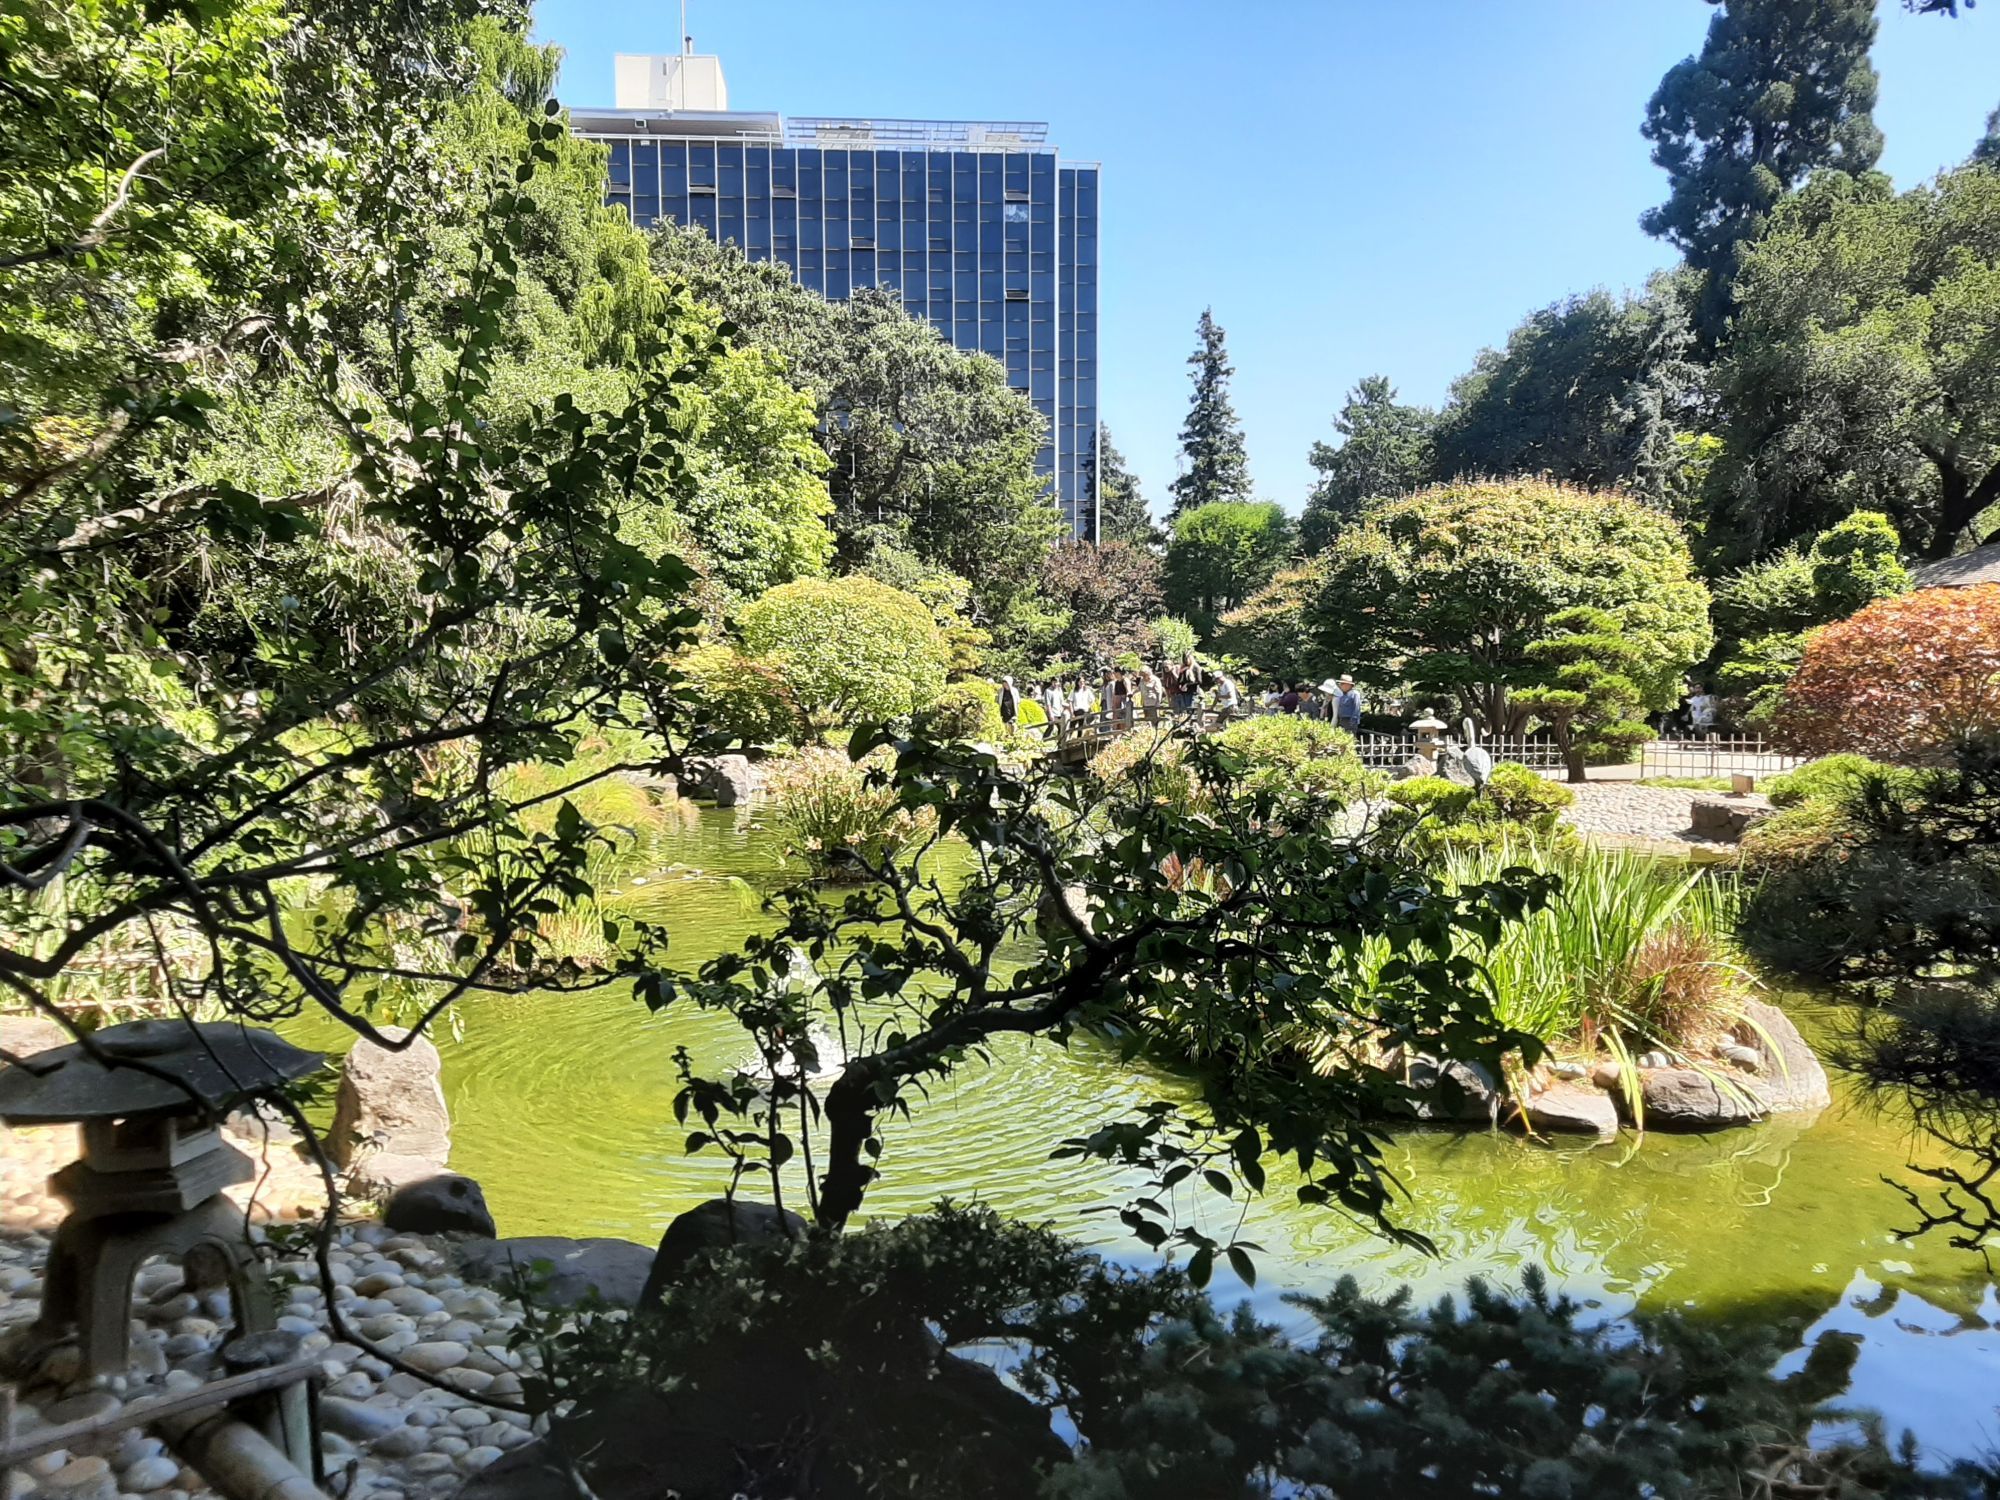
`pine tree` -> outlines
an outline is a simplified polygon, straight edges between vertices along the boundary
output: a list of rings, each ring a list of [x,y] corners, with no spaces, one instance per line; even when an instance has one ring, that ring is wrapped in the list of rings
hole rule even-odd
[[[1195,368],[1193,401],[1179,437],[1187,466],[1169,487],[1174,498],[1170,518],[1177,518],[1184,511],[1209,503],[1249,501],[1251,494],[1244,437],[1226,388],[1233,368],[1227,359],[1224,330],[1213,318],[1211,309],[1205,309],[1198,323],[1198,346],[1187,362]]]
[[[1367,500],[1400,496],[1423,482],[1430,470],[1437,414],[1429,408],[1398,404],[1394,387],[1384,375],[1365,376],[1350,392],[1333,425],[1344,441],[1337,446],[1321,442],[1313,444],[1309,461],[1321,475],[1300,517],[1299,536],[1303,550],[1310,555],[1323,549],[1340,527],[1353,518]]]
[[[1687,58],[1668,71],[1649,103],[1641,134],[1653,144],[1653,161],[1670,174],[1669,199],[1641,217],[1642,228],[1675,244],[1709,280],[1698,321],[1705,341],[1717,343],[1727,317],[1738,246],[1758,233],[1775,203],[1817,170],[1831,169],[1859,177],[1874,169],[1883,141],[1872,115],[1879,83],[1868,53],[1876,32],[1873,0],[1709,0],[1718,6],[1699,57]]]
[[[1158,548],[1165,539],[1152,520],[1137,477],[1127,466],[1124,458],[1113,442],[1107,426],[1100,424],[1097,463],[1098,534],[1095,539],[1101,543],[1122,542],[1145,548]]]
[[[2000,166],[2000,107],[1996,107],[1987,118],[1985,135],[1975,147],[1971,157],[1974,162]]]

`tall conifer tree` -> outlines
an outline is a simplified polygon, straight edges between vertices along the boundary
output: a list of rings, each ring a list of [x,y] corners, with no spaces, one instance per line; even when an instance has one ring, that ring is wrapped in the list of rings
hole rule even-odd
[[[1717,342],[1727,316],[1739,245],[1756,236],[1776,202],[1817,170],[1832,169],[1859,177],[1875,168],[1883,138],[1872,117],[1879,82],[1868,56],[1876,31],[1873,0],[1709,0],[1717,6],[1700,56],[1685,59],[1667,72],[1648,105],[1642,133],[1653,145],[1653,159],[1671,177],[1668,201],[1642,215],[1642,228],[1675,244],[1709,280],[1697,320],[1708,343]]]
[[[1170,517],[1209,503],[1246,501],[1252,498],[1244,436],[1228,394],[1228,380],[1233,371],[1226,352],[1224,329],[1214,320],[1211,309],[1204,309],[1198,324],[1198,346],[1187,362],[1194,367],[1194,392],[1190,410],[1180,435],[1186,470],[1169,486],[1174,499]]]
[[[1988,116],[1985,134],[1975,147],[1971,157],[1974,162],[2000,166],[2000,107],[1996,107]]]
[[[1098,541],[1102,543],[1121,542],[1136,546],[1152,548],[1162,545],[1164,538],[1152,520],[1137,477],[1128,467],[1122,454],[1116,447],[1106,425],[1100,424],[1097,461]]]

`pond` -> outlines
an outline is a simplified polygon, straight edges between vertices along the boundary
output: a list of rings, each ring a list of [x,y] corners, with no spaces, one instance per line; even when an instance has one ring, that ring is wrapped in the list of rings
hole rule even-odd
[[[1536,1143],[1501,1134],[1411,1130],[1389,1156],[1410,1194],[1398,1217],[1436,1242],[1436,1259],[1387,1244],[1356,1224],[1298,1205],[1275,1172],[1269,1193],[1246,1208],[1243,1235],[1265,1246],[1255,1289],[1217,1277],[1222,1300],[1250,1295],[1260,1313],[1289,1328],[1309,1324],[1282,1294],[1324,1287],[1345,1273],[1375,1291],[1406,1282],[1431,1297],[1478,1273],[1515,1285],[1524,1266],[1546,1266],[1555,1284],[1605,1315],[1677,1306],[1774,1329],[1800,1349],[1829,1329],[1860,1340],[1852,1400],[1882,1410],[1893,1433],[1909,1427],[1933,1456],[1974,1454],[1994,1445],[2000,1374],[2000,1304],[1978,1260],[1936,1237],[1898,1241],[1907,1210],[1891,1186],[1920,1149],[1901,1126],[1870,1111],[1835,1079],[1836,1105],[1808,1124],[1778,1123],[1704,1137],[1655,1135],[1605,1146]],[[618,1236],[652,1244],[675,1214],[722,1191],[727,1169],[714,1155],[687,1156],[671,1111],[677,1046],[711,1069],[746,1058],[746,1040],[727,1019],[680,1007],[652,1016],[622,988],[581,995],[486,999],[464,1006],[462,1038],[439,1037],[454,1128],[453,1168],[480,1180],[503,1235]],[[1121,1182],[1108,1167],[1048,1160],[1058,1141],[1179,1088],[1174,1078],[1137,1071],[1100,1043],[1080,1038],[1068,1048],[1016,1041],[916,1103],[914,1121],[885,1124],[884,1178],[869,1196],[870,1213],[899,1217],[948,1195],[1061,1228],[1135,1265],[1152,1257],[1102,1207],[1120,1200]],[[767,887],[783,870],[774,837],[741,812],[684,807],[684,824],[664,841],[655,870],[630,882],[632,905],[671,926],[678,962],[686,968],[738,944],[761,916],[730,876]],[[1224,1235],[1240,1211],[1207,1194],[1182,1202]],[[1800,1000],[1791,1007],[1810,1033],[1839,1024],[1838,1012]]]

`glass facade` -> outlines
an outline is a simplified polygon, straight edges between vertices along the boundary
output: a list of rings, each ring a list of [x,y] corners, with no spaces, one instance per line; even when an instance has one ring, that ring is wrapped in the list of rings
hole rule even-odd
[[[1093,537],[1096,525],[1098,167],[1062,163],[1053,150],[919,140],[913,144],[826,145],[839,132],[811,131],[812,146],[785,137],[751,140],[643,133],[605,111],[573,115],[579,133],[603,141],[610,150],[607,202],[625,207],[640,228],[666,217],[741,246],[751,260],[783,262],[801,284],[835,300],[869,286],[886,286],[958,348],[985,352],[1004,366],[1009,384],[1029,397],[1049,426],[1038,462],[1075,534]],[[901,134],[952,132],[971,139],[987,127],[896,122]]]

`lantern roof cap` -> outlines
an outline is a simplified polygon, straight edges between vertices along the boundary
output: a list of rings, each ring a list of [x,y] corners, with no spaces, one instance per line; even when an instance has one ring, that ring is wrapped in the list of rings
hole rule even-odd
[[[0,1120],[20,1126],[227,1110],[282,1083],[304,1077],[324,1066],[325,1055],[296,1047],[269,1031],[232,1022],[197,1023],[179,1019],[151,1019],[124,1023],[92,1032],[88,1040],[35,1054],[22,1066],[0,1068]]]

